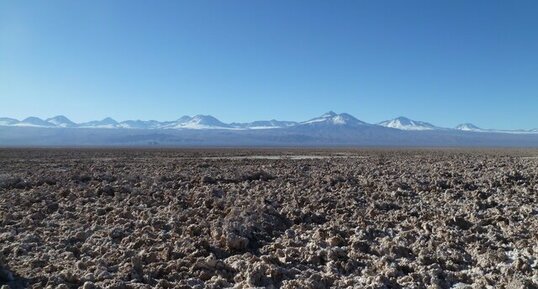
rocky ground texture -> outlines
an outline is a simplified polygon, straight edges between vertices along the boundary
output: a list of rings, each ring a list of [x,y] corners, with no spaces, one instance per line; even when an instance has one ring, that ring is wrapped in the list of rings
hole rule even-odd
[[[538,288],[538,151],[478,150],[302,150],[5,150],[0,150],[0,288],[9,288],[349,288]]]

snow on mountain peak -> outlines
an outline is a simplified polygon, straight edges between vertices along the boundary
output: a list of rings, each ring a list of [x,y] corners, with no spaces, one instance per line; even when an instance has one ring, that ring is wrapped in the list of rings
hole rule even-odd
[[[437,128],[433,125],[429,123],[421,121],[417,121],[410,119],[406,117],[401,116],[394,119],[389,120],[385,121],[379,123],[379,125],[386,127],[403,130],[432,130]]]
[[[308,129],[317,129],[338,127],[339,128],[355,128],[361,126],[375,127],[376,126],[362,121],[347,113],[337,113],[330,111],[315,118],[301,122],[290,121],[266,120],[256,121],[245,123],[224,123],[210,115],[183,116],[174,121],[138,120],[127,120],[119,123],[115,120],[109,117],[99,120],[76,124],[63,115],[54,116],[45,120],[35,117],[29,117],[21,121],[12,118],[0,117],[0,126],[25,127],[58,128],[104,128],[143,129],[198,129],[202,130],[209,129],[246,130],[273,129],[284,129],[294,127],[300,127]],[[406,117],[401,116],[393,119],[381,122],[377,125],[385,127],[402,130],[416,131],[421,130],[453,130],[475,132],[503,133],[518,134],[538,134],[538,129],[503,130],[487,129],[482,129],[470,123],[461,124],[452,129],[437,127],[427,122],[413,120]]]
[[[464,124],[457,125],[455,129],[463,131],[482,131],[484,130],[478,127],[473,124],[469,123],[464,123]]]
[[[324,114],[319,117],[311,119],[307,121],[301,123],[301,124],[314,125],[312,124],[321,125],[343,125],[352,126],[361,125],[365,125],[366,123],[359,120],[349,114],[345,113],[337,114],[331,111]]]
[[[77,125],[66,117],[62,115],[59,115],[51,118],[48,118],[46,121],[55,125],[55,126],[62,127],[73,127]]]
[[[215,128],[228,128],[231,126],[229,125],[224,123],[212,116],[208,115],[197,115],[193,117],[189,120],[190,121],[185,122],[183,126],[186,128],[208,128],[206,129]]]
[[[296,125],[299,123],[292,121],[281,121],[273,119],[269,120],[265,120],[255,121],[247,123],[231,123],[230,125],[235,128],[238,129],[271,129],[282,128],[291,127]]]
[[[321,116],[321,117],[326,118],[338,116],[337,115],[334,111],[330,111],[326,113]]]
[[[201,124],[206,124],[213,125],[213,124],[217,125],[224,124],[214,117],[209,115],[195,115],[191,120],[191,122],[193,122]]]
[[[80,124],[80,127],[91,128],[115,128],[119,127],[119,123],[113,119],[109,117],[107,117],[99,121],[92,121]]]
[[[188,116],[184,116],[180,118],[176,121],[170,122],[165,125],[164,128],[185,129],[229,129],[233,127],[228,124],[226,124],[214,117],[209,115],[196,115],[192,117]]]
[[[120,122],[118,126],[122,128],[143,129],[154,129],[159,128],[161,127],[161,123],[155,120],[144,121],[142,120],[126,120],[128,121],[124,121]]]

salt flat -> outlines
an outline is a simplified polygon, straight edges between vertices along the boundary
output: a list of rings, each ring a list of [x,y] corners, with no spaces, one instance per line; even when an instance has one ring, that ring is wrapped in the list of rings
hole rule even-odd
[[[86,150],[0,149],[0,283],[16,288],[254,288],[503,288],[535,288],[538,284],[538,178],[536,162],[528,158],[537,152],[524,150],[350,149],[318,150],[227,149],[187,150],[90,149]]]

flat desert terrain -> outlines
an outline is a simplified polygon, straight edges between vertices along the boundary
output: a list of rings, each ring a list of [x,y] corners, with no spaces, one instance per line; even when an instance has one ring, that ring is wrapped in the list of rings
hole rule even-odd
[[[313,288],[538,288],[538,150],[335,149],[278,149],[137,150],[133,149],[1,149],[0,157],[0,288],[7,288]]]

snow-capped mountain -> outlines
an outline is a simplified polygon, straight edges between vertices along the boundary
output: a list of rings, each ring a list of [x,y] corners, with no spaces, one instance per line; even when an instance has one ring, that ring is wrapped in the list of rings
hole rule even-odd
[[[291,127],[296,125],[299,123],[292,121],[280,121],[273,119],[271,120],[257,121],[246,123],[231,123],[230,125],[236,128],[249,129],[271,129],[282,128]]]
[[[183,116],[174,121],[138,120],[127,120],[119,122],[109,117],[102,120],[76,123],[61,115],[49,118],[45,120],[37,117],[29,117],[21,121],[13,118],[0,118],[0,127],[20,127],[55,128],[90,128],[99,129],[106,128],[110,129],[165,130],[269,130],[287,130],[291,129],[301,131],[317,131],[335,128],[339,131],[348,128],[357,128],[387,132],[388,128],[406,131],[416,131],[477,132],[511,134],[538,134],[538,129],[522,130],[506,130],[482,129],[470,123],[461,124],[452,129],[435,126],[428,122],[411,120],[405,117],[401,117],[381,122],[376,125],[364,122],[347,113],[337,113],[330,111],[320,116],[303,122],[271,120],[256,121],[245,123],[225,123],[210,115]]]
[[[234,128],[230,125],[224,123],[212,116],[208,115],[197,115],[193,117],[188,116],[184,116],[180,118],[176,121],[168,123],[163,125],[162,128],[179,129],[227,129]]]
[[[484,131],[484,130],[480,128],[473,124],[469,123],[463,123],[465,124],[461,124],[455,127],[456,130],[467,131],[476,132],[480,132]]]
[[[214,117],[209,115],[197,115],[193,117],[188,121],[182,124],[184,128],[199,129],[204,129],[227,128],[231,128],[231,126],[222,122]]]
[[[245,123],[225,123],[210,115],[184,116],[174,121],[136,120],[127,120],[118,122],[110,118],[78,124],[70,121],[67,117],[57,116],[45,120],[35,117],[30,117],[21,121],[11,118],[0,118],[0,146],[71,146],[87,145],[106,146],[248,146],[374,146],[484,146],[523,147],[538,147],[538,129],[530,130],[505,130],[483,129],[468,123],[460,125],[452,129],[433,126],[429,123],[416,121],[401,117],[378,124],[369,124],[345,113],[328,112],[318,117],[301,122],[270,120]]]
[[[29,117],[19,122],[18,122],[13,125],[17,126],[36,127],[54,127],[55,125],[39,118],[37,117]]]
[[[340,126],[361,126],[368,125],[368,123],[359,120],[349,114],[345,113],[337,114],[332,111],[330,111],[318,117],[314,118],[307,121],[301,122],[300,125],[319,126],[329,126],[333,125]]]
[[[394,119],[384,121],[379,123],[379,125],[386,127],[403,130],[432,130],[437,129],[439,128],[427,122],[421,121],[417,121],[404,117],[399,117]]]
[[[536,134],[538,133],[538,129],[533,129],[525,130],[521,129],[511,130],[487,129],[483,129],[474,125],[470,123],[459,124],[455,129],[457,130],[471,132],[484,132],[493,133],[514,134]]]
[[[144,121],[142,120],[126,120],[128,121],[123,121],[118,124],[118,127],[122,128],[139,129],[156,129],[161,127],[161,123],[155,120]]]
[[[115,128],[119,127],[119,123],[113,119],[109,117],[99,121],[92,121],[84,123],[79,124],[80,127],[87,128]]]
[[[50,118],[49,117],[46,121],[49,123],[53,124],[58,127],[73,127],[77,126],[77,125],[66,117],[62,115],[61,115]]]

